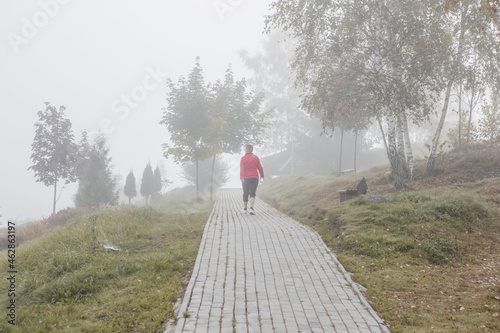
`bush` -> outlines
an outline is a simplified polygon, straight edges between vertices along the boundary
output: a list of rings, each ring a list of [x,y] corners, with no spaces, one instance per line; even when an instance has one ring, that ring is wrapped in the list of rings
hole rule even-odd
[[[445,264],[450,262],[457,257],[459,251],[459,247],[456,239],[455,240],[452,236],[431,232],[426,234],[421,239],[419,245],[415,254],[415,257],[422,257],[426,259],[429,263],[434,264]]]
[[[435,202],[433,207],[437,218],[441,220],[446,220],[463,230],[471,232],[475,229],[480,220],[487,218],[489,215],[488,209],[481,203],[475,201],[474,198],[468,197],[453,197]]]

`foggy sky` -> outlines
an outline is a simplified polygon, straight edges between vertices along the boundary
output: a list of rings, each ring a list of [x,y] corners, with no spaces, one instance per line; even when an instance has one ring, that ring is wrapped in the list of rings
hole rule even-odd
[[[167,140],[166,128],[158,124],[161,118],[161,108],[166,106],[165,77],[177,80],[180,75],[187,75],[194,65],[196,56],[200,56],[200,60],[207,83],[223,78],[225,70],[231,62],[236,79],[250,75],[243,68],[237,52],[242,49],[254,52],[261,48],[263,17],[271,0],[152,0],[140,1],[124,0],[88,1],[66,0],[14,1],[1,0],[0,5],[0,61],[2,65],[0,109],[0,216],[1,228],[9,220],[26,221],[49,216],[51,212],[53,188],[36,183],[33,172],[26,169],[32,164],[30,158],[37,112],[45,109],[44,101],[58,107],[65,104],[67,117],[72,121],[75,138],[78,142],[82,130],[96,131],[100,129],[107,133],[115,173],[119,173],[123,181],[132,168],[139,184],[145,164],[150,161],[154,168],[162,159],[169,170],[179,171],[171,162],[162,157],[161,143]],[[72,184],[63,191],[57,205],[58,210],[72,205],[77,184]]]

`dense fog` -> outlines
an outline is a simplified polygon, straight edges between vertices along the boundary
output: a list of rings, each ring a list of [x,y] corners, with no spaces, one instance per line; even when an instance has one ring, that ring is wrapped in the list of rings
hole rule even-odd
[[[0,133],[1,176],[0,221],[14,220],[21,223],[49,216],[56,200],[56,210],[74,206],[135,203],[145,204],[151,194],[141,194],[141,181],[146,173],[162,178],[162,184],[155,193],[164,193],[174,188],[196,183],[197,166],[202,172],[197,187],[205,193],[218,186],[239,187],[239,159],[247,143],[252,143],[270,178],[292,173],[315,173],[336,176],[381,165],[391,167],[396,188],[403,188],[405,179],[414,177],[414,158],[429,158],[428,173],[433,171],[434,156],[443,150],[456,148],[479,141],[498,140],[500,68],[497,26],[498,13],[485,11],[475,5],[446,5],[447,1],[401,6],[388,4],[385,11],[375,2],[318,7],[313,3],[292,1],[295,7],[284,7],[280,0],[233,1],[225,0],[167,2],[42,0],[23,2],[4,2],[0,4],[2,47],[0,60],[3,64]],[[85,171],[66,176],[59,170],[56,188],[40,178],[34,164],[47,143],[37,143],[36,124],[42,122],[42,112],[57,114],[71,122],[67,149],[75,152],[72,167],[81,168],[92,159],[106,164],[107,178],[103,181],[113,198],[92,203],[81,193]],[[131,173],[136,177],[137,193],[127,199],[124,187]]]
[[[207,82],[223,79],[226,67],[232,63],[235,76],[241,78],[249,74],[243,67],[238,51],[244,49],[254,52],[259,49],[264,25],[262,18],[268,7],[269,1],[181,1],[177,3],[156,1],[139,2],[133,1],[43,1],[0,2],[2,78],[0,82],[3,93],[0,102],[0,153],[2,157],[0,204],[0,212],[2,224],[9,219],[21,222],[51,215],[53,189],[36,182],[32,171],[27,170],[32,164],[30,157],[38,111],[45,110],[45,101],[58,108],[64,104],[67,118],[71,121],[75,138],[79,141],[82,130],[104,132],[108,138],[114,172],[120,175],[120,191],[131,168],[139,181],[146,164],[161,165],[166,169],[173,182],[170,187],[184,185],[181,168],[163,157],[161,144],[167,141],[168,137],[165,127],[159,124],[163,109],[166,105],[166,78],[177,79],[188,74],[199,55]],[[64,187],[61,181],[57,209],[72,206],[77,184],[72,183]]]

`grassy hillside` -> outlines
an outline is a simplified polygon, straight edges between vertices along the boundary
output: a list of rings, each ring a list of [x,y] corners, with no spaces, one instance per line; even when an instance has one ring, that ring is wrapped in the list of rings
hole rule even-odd
[[[5,305],[15,298],[16,310],[16,326],[8,324],[6,319],[0,321],[0,332],[163,332],[166,321],[174,315],[173,306],[182,294],[196,257],[204,226],[211,208],[211,203],[168,204],[163,200],[159,200],[163,210],[146,207],[129,207],[102,209],[74,217],[68,222],[56,228],[50,228],[44,235],[25,242],[16,249],[15,297],[8,297],[9,280],[1,278],[0,304]],[[5,275],[9,269],[5,251],[0,266]]]
[[[366,287],[366,297],[380,316],[387,322],[392,332],[500,332],[500,154],[498,150],[481,147],[468,153],[453,152],[439,157],[437,174],[432,177],[423,177],[408,183],[408,190],[396,192],[390,183],[386,168],[376,168],[360,174],[340,177],[323,177],[308,175],[285,176],[265,183],[259,189],[259,196],[287,214],[317,230],[356,282]],[[339,203],[339,190],[354,188],[364,175],[368,183],[368,194],[394,196],[394,201],[380,203],[358,199]],[[425,161],[419,161],[419,174],[423,174]]]

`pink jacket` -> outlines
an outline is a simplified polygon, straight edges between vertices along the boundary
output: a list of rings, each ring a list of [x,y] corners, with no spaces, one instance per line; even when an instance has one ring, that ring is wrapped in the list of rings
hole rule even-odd
[[[240,165],[240,179],[251,178],[259,178],[259,172],[261,178],[264,178],[264,172],[260,160],[257,156],[252,153],[247,153],[241,158]]]

